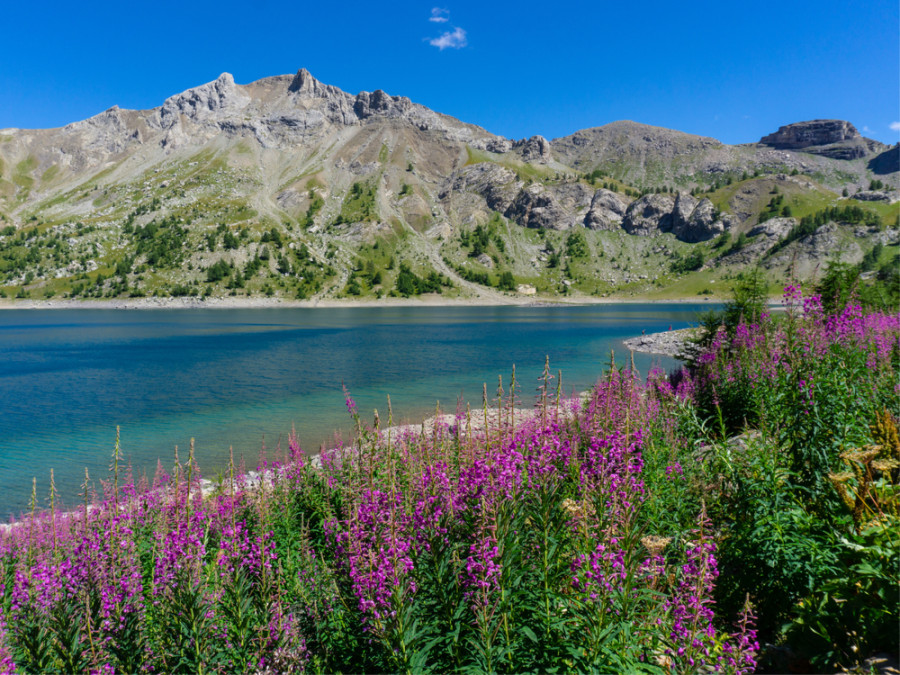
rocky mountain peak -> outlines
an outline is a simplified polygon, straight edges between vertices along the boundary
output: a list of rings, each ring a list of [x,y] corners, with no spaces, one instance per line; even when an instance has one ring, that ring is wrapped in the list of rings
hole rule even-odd
[[[289,92],[300,95],[305,98],[327,98],[337,93],[343,93],[334,86],[324,84],[318,80],[305,68],[301,68],[297,72],[288,88]]]
[[[233,76],[229,73],[222,73],[216,80],[188,90],[166,99],[160,111],[160,123],[164,129],[170,127],[178,121],[181,114],[195,121],[204,121],[212,116],[219,116],[237,112],[247,106],[251,99],[235,84]]]
[[[762,138],[760,144],[780,149],[800,149],[808,147],[826,145],[861,138],[860,134],[852,123],[842,120],[812,120],[790,124],[780,127],[777,131]]]

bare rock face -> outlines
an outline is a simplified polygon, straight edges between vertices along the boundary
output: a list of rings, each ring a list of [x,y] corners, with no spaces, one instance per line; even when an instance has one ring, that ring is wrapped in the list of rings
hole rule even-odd
[[[250,97],[241,91],[235,83],[232,74],[224,73],[214,81],[188,90],[180,94],[171,97],[164,102],[160,112],[160,125],[166,129],[176,124],[182,115],[194,122],[203,122],[221,119],[238,113],[250,103]]]
[[[642,197],[631,204],[626,211],[622,224],[623,229],[630,234],[642,236],[650,236],[660,232],[671,232],[681,241],[693,243],[709,240],[729,229],[734,223],[734,219],[729,216],[722,217],[710,200],[704,199],[699,202],[689,194],[679,192],[676,196],[665,194],[653,194]]]
[[[357,95],[354,109],[361,120],[377,115],[388,117],[401,117],[412,111],[413,105],[408,97],[393,97],[380,90],[372,92],[362,92]]]
[[[698,200],[689,194],[680,191],[676,196],[672,216],[672,231],[677,232],[686,229],[691,216],[698,204]]]
[[[342,97],[346,95],[343,91],[336,87],[331,85],[326,85],[317,80],[307,69],[303,68],[297,72],[288,88],[289,92],[303,98],[311,99],[318,98],[333,98]]]
[[[833,222],[829,222],[819,228],[813,233],[793,243],[762,263],[768,268],[789,267],[799,275],[805,276],[814,272],[826,260],[835,259],[838,255],[843,262],[855,264],[861,261],[863,256],[862,248],[854,241],[846,241],[840,235],[841,226]]]
[[[747,234],[749,238],[748,244],[739,250],[728,255],[729,262],[740,264],[748,264],[758,260],[770,249],[789,233],[797,224],[797,220],[789,217],[780,217],[770,219],[753,227]]]
[[[833,256],[840,250],[842,257],[841,259],[851,263],[858,263],[862,257],[862,253],[858,244],[852,241],[842,244],[839,234],[839,226],[832,222],[820,227],[812,234],[800,240],[798,248],[801,254],[807,256],[810,261],[821,261]]]
[[[772,245],[789,233],[792,228],[796,226],[797,222],[794,218],[786,217],[779,217],[767,220],[755,226],[748,232],[748,236],[752,238],[763,236],[767,239],[771,240]]]
[[[508,211],[523,185],[514,172],[497,164],[487,163],[480,163],[463,168],[454,178],[451,189],[440,194],[439,198],[446,201],[452,193],[473,192],[483,197],[491,210],[503,213]]]
[[[884,145],[871,139],[863,138],[851,123],[841,120],[814,120],[805,122],[796,123],[780,127],[778,131],[762,138],[759,144],[782,150],[797,150],[839,160],[849,160],[867,157],[874,153],[879,153],[886,149]]]
[[[675,197],[668,194],[650,194],[642,197],[633,202],[628,208],[622,222],[622,226],[627,233],[640,236],[652,236],[659,232],[666,232],[671,230],[673,218],[672,214],[675,203]]]
[[[522,189],[504,214],[508,218],[516,221],[522,226],[534,228],[546,228],[558,230],[565,230],[580,224],[583,218],[577,212],[590,206],[592,193],[585,185],[573,184],[550,189],[540,184],[533,184]]]
[[[615,192],[601,188],[595,192],[590,204],[590,208],[584,220],[585,227],[597,230],[615,230],[619,229],[627,209],[629,201],[624,197]]]
[[[780,127],[778,131],[762,138],[760,144],[780,149],[802,149],[810,147],[836,143],[861,137],[858,131],[851,123],[841,120],[814,120],[790,124]]]
[[[100,156],[107,155],[115,155],[134,145],[142,143],[142,136],[139,129],[131,128],[127,119],[127,112],[113,105],[113,107],[93,117],[67,125],[64,129],[77,138],[80,154]]]
[[[543,136],[537,135],[526,140],[522,140],[513,144],[513,149],[518,150],[525,161],[534,162],[542,164],[549,163],[552,159],[550,143]]]
[[[723,219],[709,199],[703,199],[692,211],[689,217],[685,220],[679,220],[680,214],[673,214],[673,232],[679,240],[691,243],[706,241],[724,232],[731,224],[730,219]]]
[[[512,142],[504,138],[496,138],[494,139],[490,139],[482,142],[483,147],[481,149],[496,153],[504,153],[509,151],[512,146]]]
[[[868,167],[874,174],[882,175],[900,171],[900,142],[892,147],[881,152],[876,156],[869,160]]]

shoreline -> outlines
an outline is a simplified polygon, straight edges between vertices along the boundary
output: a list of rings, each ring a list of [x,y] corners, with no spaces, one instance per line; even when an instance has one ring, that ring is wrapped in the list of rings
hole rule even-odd
[[[171,298],[131,298],[92,300],[62,299],[33,300],[29,299],[0,299],[0,310],[102,309],[127,310],[188,309],[323,308],[392,307],[479,307],[515,306],[524,307],[580,306],[630,304],[716,304],[724,301],[710,296],[665,299],[651,298],[599,298],[589,297],[540,299],[528,296],[518,297],[500,297],[483,296],[468,298],[442,298],[438,296],[422,298],[384,298],[376,300],[327,298],[306,300],[287,300],[279,298],[251,297],[236,298],[228,297],[201,298],[193,297]]]

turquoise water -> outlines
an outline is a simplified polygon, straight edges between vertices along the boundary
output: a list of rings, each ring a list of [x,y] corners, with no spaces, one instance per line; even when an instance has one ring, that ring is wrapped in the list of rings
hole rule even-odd
[[[460,397],[480,407],[483,382],[494,393],[498,375],[504,375],[504,389],[515,363],[522,404],[530,405],[547,354],[554,372],[561,369],[566,392],[590,387],[608,362],[611,348],[624,360],[623,338],[688,325],[706,305],[652,305],[630,304],[564,307],[390,307],[375,308],[112,310],[5,310],[0,317],[0,517],[23,510],[29,502],[32,475],[37,477],[39,499],[46,504],[51,467],[66,503],[74,503],[87,466],[93,479],[105,478],[115,442],[115,426],[121,426],[121,448],[138,475],[145,470],[152,477],[158,457],[170,468],[175,445],[183,458],[193,436],[202,473],[212,477],[227,464],[229,445],[253,467],[263,444],[271,450],[296,426],[304,451],[313,452],[350,426],[342,392],[342,382],[349,390],[366,420],[376,407],[385,422],[390,394],[396,422],[416,422],[434,411],[436,402],[452,413]],[[644,374],[654,362],[667,370],[677,365],[672,359],[635,354],[636,365]]]

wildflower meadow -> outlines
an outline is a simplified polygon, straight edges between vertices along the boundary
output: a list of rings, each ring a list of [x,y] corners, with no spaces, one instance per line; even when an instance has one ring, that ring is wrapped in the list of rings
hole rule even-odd
[[[591,391],[567,397],[548,365],[537,384],[506,379],[475,408],[464,407],[419,429],[394,428],[390,413],[368,425],[348,394],[347,406],[357,428],[354,437],[311,458],[295,438],[250,473],[233,461],[212,492],[202,490],[193,452],[150,478],[135,479],[115,451],[109,475],[94,492],[87,476],[81,505],[60,506],[54,487],[34,491],[33,509],[4,530],[0,542],[0,672],[189,673],[380,672],[547,672],[750,673],[757,670],[854,668],[875,653],[898,653],[898,561],[900,557],[898,398],[900,317],[850,305],[828,313],[819,298],[788,287],[784,314],[750,317],[715,332],[682,372],[641,374],[613,359]]]

